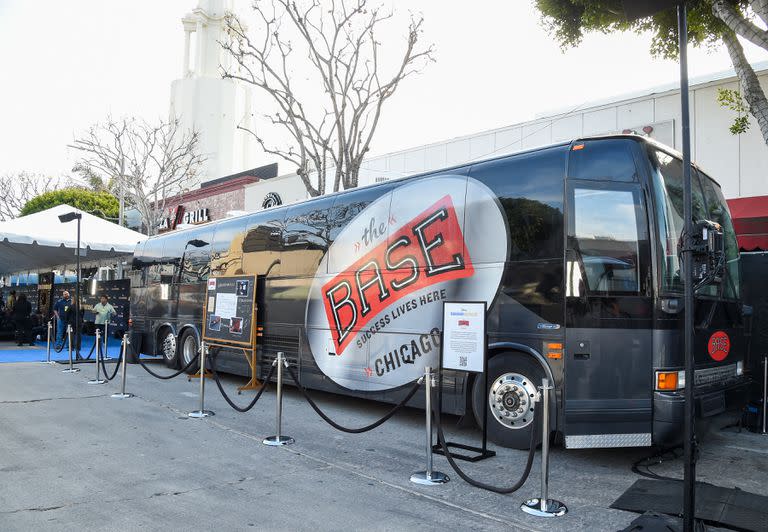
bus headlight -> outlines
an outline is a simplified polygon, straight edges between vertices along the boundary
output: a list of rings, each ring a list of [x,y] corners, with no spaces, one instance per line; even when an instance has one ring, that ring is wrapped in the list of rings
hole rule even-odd
[[[685,374],[684,369],[680,371],[668,372],[656,371],[656,389],[660,391],[670,391],[683,389],[685,385]]]

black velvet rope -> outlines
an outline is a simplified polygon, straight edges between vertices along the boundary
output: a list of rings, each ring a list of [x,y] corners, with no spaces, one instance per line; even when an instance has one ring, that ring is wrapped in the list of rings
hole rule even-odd
[[[353,434],[358,434],[366,432],[376,428],[388,420],[406,404],[415,394],[418,390],[420,385],[418,381],[415,381],[409,393],[383,417],[375,422],[360,428],[347,428],[335,422],[323,412],[311,398],[304,387],[300,384],[293,369],[290,365],[286,368],[300,391],[309,404],[315,411],[318,415],[330,425],[340,431]]]
[[[151,375],[159,379],[163,380],[167,380],[172,379],[180,375],[190,369],[193,365],[199,358],[199,352],[185,367],[169,375],[160,375],[151,370],[141,361],[140,356],[136,358],[140,366]],[[131,345],[129,344],[130,348],[133,349]]]
[[[462,470],[453,458],[446,443],[441,424],[439,413],[433,411],[436,420],[438,440],[444,454],[453,470],[464,480],[471,485],[483,489],[497,493],[504,494],[509,494],[514,492],[524,485],[530,474],[536,450],[536,435],[539,428],[539,423],[535,423],[531,431],[531,437],[527,460],[525,467],[520,479],[510,487],[499,487],[476,480],[471,477]],[[537,402],[535,408],[535,419],[540,421],[541,411],[540,402]]]
[[[268,385],[275,370],[275,366],[271,366],[262,386],[253,399],[247,406],[241,407],[235,404],[226,393],[222,385],[217,371],[215,367],[215,357],[211,357],[211,370],[216,384],[225,401],[234,409],[239,412],[243,413],[247,412],[254,407],[262,395],[263,392]]]

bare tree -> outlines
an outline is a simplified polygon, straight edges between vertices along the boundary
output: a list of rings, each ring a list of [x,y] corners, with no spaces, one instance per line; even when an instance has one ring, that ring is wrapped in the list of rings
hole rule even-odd
[[[229,14],[226,20],[229,38],[221,44],[234,59],[234,69],[223,68],[223,77],[241,80],[262,90],[276,106],[276,111],[264,115],[268,123],[288,133],[291,142],[286,146],[267,141],[265,134],[254,127],[238,126],[253,135],[263,150],[295,164],[297,173],[312,197],[325,193],[331,178],[333,191],[356,187],[363,157],[368,152],[385,103],[404,79],[418,72],[433,59],[433,46],[420,46],[423,18],[411,17],[403,52],[387,74],[376,31],[393,16],[391,11],[385,12],[380,6],[370,7],[368,0],[254,0],[253,7],[260,27],[252,35],[235,15]],[[310,76],[316,78],[302,85],[295,80]]]
[[[60,179],[44,175],[21,171],[0,176],[0,212],[0,221],[10,220],[16,217],[24,206],[29,200],[42,194],[56,189],[63,184]]]
[[[182,130],[177,119],[151,124],[132,118],[116,120],[109,118],[103,123],[95,124],[69,146],[84,153],[76,167],[81,174],[103,175],[102,182],[110,184],[113,193],[124,193],[127,202],[138,210],[143,224],[150,235],[155,234],[164,212],[166,201],[186,189],[196,185],[199,170],[206,157],[198,152],[200,137],[199,132]]]

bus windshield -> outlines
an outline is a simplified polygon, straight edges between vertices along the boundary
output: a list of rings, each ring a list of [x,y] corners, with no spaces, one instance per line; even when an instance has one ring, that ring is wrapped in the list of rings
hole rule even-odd
[[[656,197],[657,225],[659,231],[662,281],[660,287],[662,292],[682,292],[681,265],[678,247],[683,228],[683,170],[682,161],[662,151],[654,150],[651,158],[653,167],[654,191]],[[701,287],[696,294],[731,299],[739,299],[739,253],[736,238],[728,208],[719,186],[703,173],[693,169],[692,174],[692,209],[694,221],[709,220],[719,223],[722,227],[725,242],[726,270],[722,285],[709,285]]]

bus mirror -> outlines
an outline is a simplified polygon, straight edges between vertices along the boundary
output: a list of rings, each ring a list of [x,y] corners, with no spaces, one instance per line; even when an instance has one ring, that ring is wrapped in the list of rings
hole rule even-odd
[[[722,282],[725,268],[725,254],[723,233],[720,224],[707,220],[700,220],[694,224],[694,230],[691,240],[691,244],[693,251],[693,282],[698,286]]]
[[[143,267],[143,262],[138,258],[134,257],[131,262],[131,269],[134,270],[141,270]]]

